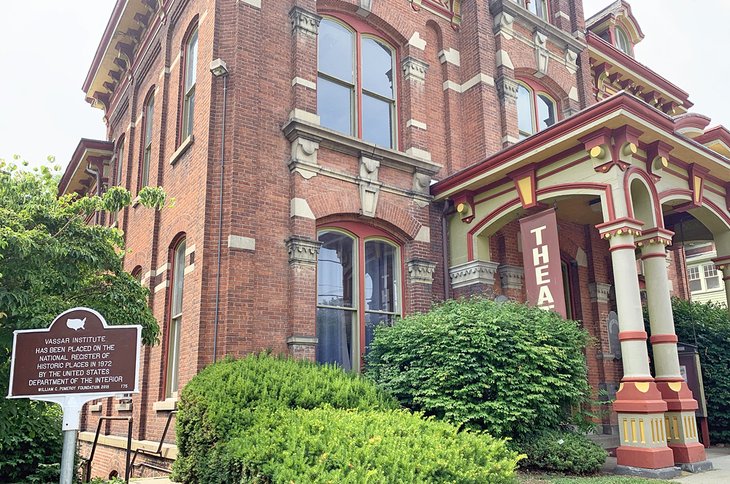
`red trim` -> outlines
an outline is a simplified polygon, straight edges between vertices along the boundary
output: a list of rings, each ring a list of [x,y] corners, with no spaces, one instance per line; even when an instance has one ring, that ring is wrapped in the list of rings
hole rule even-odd
[[[643,222],[633,218],[629,217],[625,217],[615,218],[611,217],[611,220],[602,223],[595,226],[599,231],[603,229],[608,228],[614,225],[625,224],[633,224],[643,226]],[[620,226],[615,228],[621,228]],[[608,190],[608,184],[607,187]]]
[[[609,247],[609,252],[613,252],[618,250],[629,249],[633,251],[636,248],[634,244],[621,244],[613,246]]]
[[[691,191],[684,189],[675,188],[673,189],[669,189],[659,193],[659,199],[661,203],[672,197],[678,195],[687,196],[691,201],[692,195]]]
[[[474,261],[473,248],[473,241],[474,235],[478,229],[487,224],[487,222],[494,220],[497,215],[501,215],[502,212],[510,208],[511,206],[520,204],[519,197],[505,203],[486,216],[467,233],[467,253],[468,261]]]
[[[623,182],[624,188],[625,199],[630,217],[634,218],[633,201],[631,197],[630,189],[631,177],[635,174],[643,180],[650,194],[655,220],[655,227],[662,228],[664,227],[661,209],[655,183],[647,173],[635,166],[631,166],[625,173]]]
[[[640,340],[643,341],[647,339],[647,332],[642,330],[638,330],[634,331],[620,331],[618,335],[620,341],[636,341]]]
[[[524,85],[527,89],[531,97],[531,107],[533,134],[541,130],[539,125],[540,121],[538,111],[538,96],[542,94],[546,95],[552,102],[554,107],[555,123],[559,122],[563,116],[559,115],[562,111],[561,105],[557,97],[548,89],[543,85],[534,79],[525,77],[517,77],[515,80]]]
[[[650,340],[651,344],[657,344],[676,343],[678,342],[678,338],[676,334],[658,334],[650,336]]]
[[[432,195],[437,196],[448,190],[455,188],[492,169],[537,149],[572,131],[576,130],[606,115],[619,110],[627,110],[669,133],[673,133],[673,121],[669,117],[627,93],[621,92],[589,107],[575,115],[565,119],[548,128],[533,135],[509,147],[482,161],[451,175],[432,186]]]
[[[645,260],[653,258],[666,258],[666,254],[664,253],[650,253],[652,254],[643,255],[641,256],[641,260]]]
[[[688,109],[694,105],[689,100],[689,94],[652,70],[637,61],[614,46],[604,40],[594,33],[589,31],[586,35],[586,41],[588,45],[613,61],[618,63],[645,78],[682,102],[683,107]]]
[[[586,156],[550,171],[546,172],[539,177],[542,179],[549,177],[578,165],[591,159],[590,156]],[[581,146],[577,146],[572,149],[549,158],[537,164],[538,169],[548,165],[553,162],[584,150]]]
[[[77,169],[86,151],[91,150],[109,151],[109,157],[113,156],[114,148],[114,143],[109,141],[97,140],[82,138],[76,147],[60,181],[58,187],[58,194],[61,195],[65,193],[73,175]]]
[[[538,205],[537,196],[537,188],[536,165],[529,165],[507,175],[509,178],[513,180],[515,190],[517,191],[519,197],[523,208],[527,209],[532,208]],[[522,192],[520,191],[518,181],[529,177],[530,181],[530,186],[532,201],[528,203],[524,197]]]
[[[730,147],[730,132],[725,126],[719,125],[709,129],[702,134],[693,139],[695,141],[704,145],[710,143],[714,141],[721,141]]]

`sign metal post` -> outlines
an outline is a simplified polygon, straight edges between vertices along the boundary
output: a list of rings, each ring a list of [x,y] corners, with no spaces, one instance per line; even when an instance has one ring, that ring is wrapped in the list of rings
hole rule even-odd
[[[80,307],[63,312],[55,318],[48,329],[14,331],[9,392],[8,398],[26,398],[57,403],[63,408],[63,445],[60,484],[69,484],[73,483],[73,466],[78,432],[80,427],[80,412],[83,405],[90,400],[130,393],[138,393],[139,361],[141,342],[141,325],[108,326],[102,316],[92,309]]]

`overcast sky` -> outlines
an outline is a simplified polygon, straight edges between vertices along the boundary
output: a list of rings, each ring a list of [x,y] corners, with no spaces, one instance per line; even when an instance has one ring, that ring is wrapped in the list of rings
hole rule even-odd
[[[67,163],[81,137],[105,139],[105,129],[100,110],[92,108],[85,101],[81,87],[115,0],[25,0],[3,2],[0,18],[0,158],[8,158],[17,153],[28,160],[39,162],[52,153],[63,166]],[[715,124],[730,124],[730,95],[718,89],[730,80],[730,28],[726,25],[730,15],[730,0],[704,0],[697,2],[682,0],[632,0],[632,9],[646,37],[636,48],[636,58],[689,93],[695,106],[692,110],[710,116]],[[587,18],[611,2],[604,0],[583,0]]]

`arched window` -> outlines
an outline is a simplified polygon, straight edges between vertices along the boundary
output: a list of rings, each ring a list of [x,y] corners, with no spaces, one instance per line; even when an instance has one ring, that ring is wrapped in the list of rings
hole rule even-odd
[[[630,56],[634,55],[633,54],[632,49],[632,45],[626,32],[622,28],[617,25],[615,28],[615,46],[624,53]]]
[[[180,142],[186,140],[192,133],[194,118],[194,112],[198,43],[198,30],[196,25],[189,34],[184,45],[183,58],[183,77],[182,118],[182,122]]]
[[[551,96],[544,92],[537,91],[522,82],[518,82],[517,110],[518,118],[519,137],[522,139],[553,125],[557,122],[557,105]]]
[[[153,126],[154,108],[154,91],[151,92],[146,101],[144,107],[144,115],[143,124],[144,128],[143,137],[144,137],[142,159],[140,174],[139,187],[140,189],[149,185],[149,178],[152,153]]]
[[[348,224],[346,230],[336,227],[319,230],[318,239],[322,244],[318,258],[317,312],[316,331],[318,342],[316,360],[321,363],[334,363],[347,370],[358,369],[362,366],[361,356],[365,354],[373,336],[374,327],[381,324],[391,324],[401,310],[401,263],[399,246],[375,229]]]
[[[136,280],[141,283],[142,279],[142,267],[138,265],[131,272],[131,276]]]
[[[383,40],[375,36],[375,32],[364,28],[358,30],[334,18],[326,17],[320,22],[318,38],[318,63],[317,108],[322,126],[389,148],[396,147],[396,123],[395,50]]]
[[[117,141],[116,145],[115,154],[115,175],[114,184],[116,185],[123,186],[123,170],[125,147],[124,148],[125,139],[122,135]]]
[[[179,380],[180,344],[183,309],[184,281],[185,263],[186,241],[183,237],[177,243],[174,247],[172,257],[172,280],[170,286],[170,308],[168,332],[167,372],[166,383],[166,398],[177,397]]]

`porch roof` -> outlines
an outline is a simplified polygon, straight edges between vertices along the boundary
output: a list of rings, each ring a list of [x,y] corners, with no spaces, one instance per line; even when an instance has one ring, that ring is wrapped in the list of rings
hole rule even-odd
[[[443,200],[465,190],[475,190],[503,179],[510,173],[527,165],[560,159],[572,149],[582,145],[581,138],[599,129],[614,129],[627,125],[640,131],[640,148],[645,149],[647,144],[659,140],[671,145],[669,162],[685,168],[690,163],[695,163],[709,170],[708,180],[724,186],[730,178],[730,160],[697,141],[676,132],[676,123],[674,119],[632,95],[622,91],[591,106],[586,109],[475,164],[451,175],[433,185],[430,190],[436,200]]]

